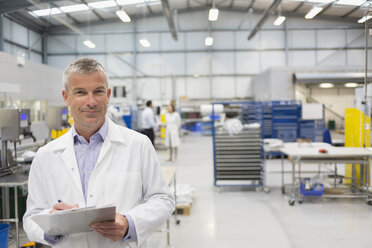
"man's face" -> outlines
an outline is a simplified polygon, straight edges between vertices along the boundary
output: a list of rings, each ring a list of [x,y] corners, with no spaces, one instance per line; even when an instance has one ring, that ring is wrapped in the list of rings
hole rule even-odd
[[[111,93],[111,89],[108,89],[106,79],[102,72],[96,72],[89,74],[82,74],[74,73],[70,74],[69,81],[67,85],[67,91],[63,89],[62,94],[66,105],[70,107],[72,116],[74,120],[75,126],[78,129],[98,130],[103,125]]]

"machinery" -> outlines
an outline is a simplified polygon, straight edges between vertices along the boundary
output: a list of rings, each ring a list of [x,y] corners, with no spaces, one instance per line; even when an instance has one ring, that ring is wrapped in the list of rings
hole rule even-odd
[[[55,106],[49,106],[48,108],[47,125],[49,129],[53,129],[57,130],[67,126],[69,126],[68,119],[68,111],[67,107]]]
[[[36,140],[31,131],[30,109],[0,109],[0,137],[2,145],[1,146],[1,159],[0,176],[11,174],[13,173],[12,166],[13,168],[16,164],[13,157],[11,152],[8,148],[8,142],[14,142],[14,152],[16,157],[16,143],[20,142],[26,138],[31,137],[35,143]]]
[[[51,131],[50,136],[51,139],[55,139],[61,136],[67,132],[69,126],[70,128],[68,113],[68,108],[63,106],[49,106],[47,112],[47,126],[50,131]]]
[[[30,109],[4,109],[6,108],[0,110],[0,128],[1,150],[1,157],[0,176],[3,182],[6,181],[10,186],[14,179],[15,178],[26,177],[22,172],[23,171],[22,166],[19,166],[16,162],[17,151],[16,148],[16,144],[29,137],[35,142],[36,140],[31,131]],[[13,221],[18,218],[10,219],[10,202],[9,187],[2,187],[1,192],[2,206],[2,218],[6,220]],[[8,149],[8,142],[14,142],[14,158],[10,149]],[[17,211],[19,206],[15,203]],[[19,190],[16,187],[15,190]]]

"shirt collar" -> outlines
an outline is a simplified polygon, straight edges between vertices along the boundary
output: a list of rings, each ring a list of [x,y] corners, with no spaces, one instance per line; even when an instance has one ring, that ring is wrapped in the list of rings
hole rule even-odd
[[[95,137],[102,137],[100,138],[104,141],[107,136],[108,130],[108,122],[106,117],[104,124],[101,127],[96,133],[91,136],[92,138]],[[83,137],[78,134],[75,128],[75,124],[74,123],[71,129],[73,139],[74,137],[74,142],[81,138],[85,140]]]

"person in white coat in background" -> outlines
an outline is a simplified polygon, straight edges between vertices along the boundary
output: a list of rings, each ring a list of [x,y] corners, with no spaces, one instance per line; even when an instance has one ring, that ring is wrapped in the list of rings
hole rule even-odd
[[[23,227],[30,240],[56,247],[67,248],[87,248],[146,247],[146,241],[148,237],[170,218],[175,206],[174,199],[165,180],[155,151],[150,141],[146,136],[122,126],[117,125],[105,116],[111,93],[104,68],[96,60],[89,58],[81,58],[71,63],[67,68],[64,74],[65,88],[62,93],[66,105],[70,107],[71,114],[74,120],[74,124],[69,132],[39,149],[32,163],[29,176],[28,188],[27,209],[23,219]],[[53,236],[45,234],[41,228],[32,220],[32,216],[77,207],[87,207],[91,206],[102,207],[113,203],[117,210],[115,221],[109,222],[94,223],[90,225],[92,232]]]
[[[181,125],[181,119],[179,114],[175,110],[175,106],[171,104],[170,106],[169,104],[167,111],[168,111],[165,115],[166,122],[165,143],[166,147],[169,147],[170,155],[169,160],[167,161],[171,161],[176,162],[177,158],[177,150],[180,143],[180,137],[179,132]],[[173,153],[174,154],[174,158],[172,158]]]

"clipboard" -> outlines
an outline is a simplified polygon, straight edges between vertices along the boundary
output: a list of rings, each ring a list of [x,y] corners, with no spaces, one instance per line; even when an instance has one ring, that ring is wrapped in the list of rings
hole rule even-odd
[[[66,235],[78,233],[89,232],[94,231],[88,227],[93,222],[97,222],[114,221],[116,213],[116,206],[106,206],[98,208],[95,207],[79,208],[64,210],[60,210],[53,213],[32,216],[32,220],[36,222],[46,234],[55,236],[60,235]]]

